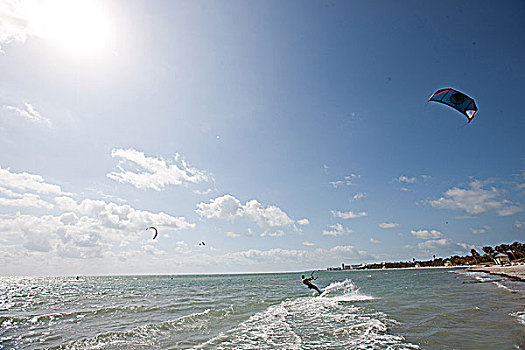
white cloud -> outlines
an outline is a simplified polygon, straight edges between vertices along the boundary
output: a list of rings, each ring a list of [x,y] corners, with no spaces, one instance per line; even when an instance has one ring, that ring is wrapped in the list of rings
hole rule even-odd
[[[411,184],[419,183],[421,181],[419,180],[426,181],[432,178],[428,175],[411,176],[407,176],[403,175],[393,180],[400,183]]]
[[[354,232],[352,229],[345,227],[341,224],[340,223],[336,223],[336,224],[327,226],[332,230],[326,230],[328,229],[323,230],[322,234],[325,235],[335,236]]]
[[[277,265],[286,263],[301,264],[309,264],[313,261],[322,261],[328,264],[341,263],[339,261],[355,259],[366,259],[371,257],[367,252],[358,250],[351,246],[336,246],[329,249],[323,249],[319,248],[312,250],[290,250],[278,248],[267,250],[266,251],[254,249],[227,254],[226,258],[233,260],[239,264],[259,264],[263,263]]]
[[[7,215],[0,216],[0,230],[3,234],[2,244],[23,247],[27,252],[48,253],[50,257],[77,258],[101,258],[106,254],[124,258],[131,250],[124,248],[131,244],[136,244],[151,239],[150,234],[146,236],[145,229],[149,224],[155,224],[160,231],[169,229],[178,230],[194,228],[195,224],[188,223],[183,217],[175,217],[162,212],[154,213],[135,209],[128,205],[120,205],[99,200],[85,199],[80,202],[66,196],[55,197],[56,209],[64,212],[59,215],[46,215],[40,216],[23,214]],[[161,250],[152,248],[145,245],[141,249],[144,253],[157,255],[164,254]]]
[[[165,251],[161,250],[150,244],[145,244],[142,246],[142,250],[148,254],[154,256],[165,255],[166,253]]]
[[[378,226],[384,229],[394,228],[395,227],[399,226],[399,224],[395,223],[390,223],[384,222],[386,223],[379,223]]]
[[[216,218],[221,219],[232,220],[237,217],[241,217],[243,213],[243,207],[240,201],[232,195],[227,194],[223,196],[215,198],[210,200],[210,203],[206,203],[202,202],[197,204],[197,209],[194,211],[199,215],[208,218]]]
[[[329,184],[336,188],[342,185],[351,186],[355,185],[355,183],[354,181],[359,178],[360,178],[360,175],[352,173],[350,175],[344,176],[342,180],[340,180],[329,182]]]
[[[195,194],[204,195],[208,194],[214,191],[214,190],[210,188],[202,191],[200,190],[195,190],[193,191]]]
[[[297,220],[297,224],[300,225],[306,225],[310,224],[309,220],[306,218],[302,219]]]
[[[31,29],[30,22],[27,16],[27,8],[26,6],[31,4],[30,2],[12,1],[7,0],[0,2],[0,44],[8,44],[12,42],[19,42],[24,43],[29,35],[33,35],[33,30]]]
[[[450,245],[451,243],[450,239],[446,238],[441,238],[439,239],[428,240],[424,242],[422,242],[417,244],[418,248],[422,250],[429,250],[436,249]]]
[[[521,230],[525,230],[525,222],[516,220],[514,223],[514,228]]]
[[[202,202],[197,204],[197,209],[194,211],[201,216],[207,218],[216,218],[230,220],[238,218],[246,218],[257,223],[258,226],[264,229],[271,229],[288,227],[293,225],[294,221],[281,209],[275,206],[264,206],[256,200],[250,200],[243,205],[239,200],[231,195],[228,194],[211,200],[207,203]]]
[[[160,157],[148,157],[142,152],[137,151],[133,149],[112,149],[112,157],[121,159],[123,164],[117,166],[120,171],[108,173],[107,177],[121,183],[128,183],[138,188],[150,188],[159,191],[163,188],[169,185],[186,185],[192,183],[194,184],[207,181],[211,181],[214,179],[204,172],[192,167],[177,153],[173,160],[166,160]],[[140,172],[134,172],[130,170],[125,170],[122,165],[128,163],[134,166],[138,166],[145,171]]]
[[[261,237],[263,237],[267,235],[271,237],[280,237],[284,236],[284,232],[281,230],[277,230],[279,231],[268,232],[270,233],[264,232],[261,235]]]
[[[444,196],[436,200],[427,201],[434,208],[464,211],[469,214],[474,215],[489,213],[496,213],[500,216],[508,216],[523,211],[523,206],[520,204],[515,204],[501,197],[500,191],[493,187],[489,190],[483,189],[483,185],[487,182],[477,181],[472,181],[470,185],[470,189],[463,189],[455,187],[446,191]]]
[[[4,105],[3,108],[13,112],[19,116],[23,118],[34,122],[41,123],[51,126],[52,124],[50,119],[42,116],[30,103],[24,102],[24,108],[21,108],[13,106]]]
[[[241,236],[241,234],[239,233],[230,232],[226,232],[226,236],[232,238],[236,238]]]
[[[353,197],[349,200],[353,201],[365,198],[367,197],[367,194],[366,193],[362,193],[358,192],[353,195]]]
[[[461,247],[464,252],[470,252],[471,249],[475,249],[476,247],[475,245],[464,243],[456,243],[457,245]]]
[[[470,230],[472,233],[473,234],[481,234],[485,233],[493,227],[489,226],[486,225],[481,228],[476,229],[474,228],[470,228]]]
[[[75,212],[88,217],[95,218],[103,227],[125,229],[139,230],[144,229],[149,225],[162,226],[174,229],[187,229],[194,228],[196,224],[188,223],[184,217],[174,217],[163,212],[155,213],[135,209],[128,205],[120,205],[115,203],[99,200],[85,199],[78,203],[70,197],[56,197],[55,201],[60,209]]]
[[[363,217],[367,216],[367,213],[363,211],[358,213],[355,213],[351,211],[347,212],[336,211],[332,210],[331,213],[331,214],[335,217],[343,219],[347,219]]]
[[[304,244],[302,245],[309,246],[314,246],[315,244],[311,242],[306,241],[302,243]]]
[[[279,208],[275,206],[270,206],[264,207],[262,204],[255,200],[249,200],[244,206],[244,210],[243,215],[246,216],[256,222],[260,227],[265,228],[282,227],[292,225],[294,222],[286,213]]]
[[[436,230],[411,230],[410,232],[412,236],[413,236],[418,239],[436,239],[441,238],[444,236],[443,235],[440,231]]]
[[[29,193],[25,193],[16,198],[0,198],[0,206],[26,207],[31,207],[40,208],[51,209],[55,206],[47,201],[40,199],[39,195]]]
[[[35,175],[24,172],[22,173],[17,173],[11,172],[9,168],[6,169],[0,168],[0,186],[12,189],[16,191],[25,192],[29,191],[44,194],[48,194],[61,195],[62,193],[60,186],[46,183],[40,175]]]
[[[190,253],[191,251],[188,245],[185,241],[177,241],[175,250],[180,253]]]
[[[380,241],[373,238],[370,238],[370,243],[377,244],[381,243]]]
[[[396,180],[400,183],[409,183],[411,184],[416,182],[417,180],[417,178],[415,177],[399,176]]]

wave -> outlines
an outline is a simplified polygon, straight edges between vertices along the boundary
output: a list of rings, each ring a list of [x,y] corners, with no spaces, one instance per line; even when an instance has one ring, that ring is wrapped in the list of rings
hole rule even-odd
[[[491,283],[500,288],[512,293],[517,293],[520,291],[510,287],[508,283],[513,283],[512,282],[504,278],[497,276],[492,275],[486,272],[474,271],[458,271],[454,273],[468,276],[474,279],[473,283]],[[462,282],[465,283],[467,282]]]
[[[375,298],[367,295],[361,294],[359,290],[352,280],[348,279],[344,279],[346,280],[333,282],[324,289],[320,297],[333,299],[337,301],[357,301],[374,300]]]
[[[208,328],[210,323],[214,321],[219,321],[229,314],[230,310],[214,311],[210,309],[206,309],[203,311],[183,316],[176,319],[137,327],[127,331],[119,332],[110,332],[75,341],[53,348],[54,349],[148,349],[170,344],[170,339],[177,334],[197,332],[199,333]]]
[[[398,349],[420,349],[417,345],[404,342],[404,337],[388,334],[388,326],[394,322],[383,313],[375,312],[345,301],[353,301],[370,300],[374,297],[361,294],[353,282],[348,279],[340,282],[334,282],[327,286],[320,297],[302,297],[294,299],[287,299],[260,312],[254,314],[249,319],[195,347],[192,349],[301,349],[305,348],[312,349],[342,348],[349,349],[379,348]]]
[[[512,313],[509,315],[516,317],[519,323],[525,326],[525,311],[519,311],[517,312]]]

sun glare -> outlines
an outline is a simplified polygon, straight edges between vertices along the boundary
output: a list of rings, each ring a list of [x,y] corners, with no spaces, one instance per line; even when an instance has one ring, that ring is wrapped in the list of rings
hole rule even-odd
[[[93,0],[48,0],[40,3],[34,13],[32,20],[35,33],[39,36],[56,44],[60,48],[83,57],[88,56],[96,56],[108,51],[112,32],[110,28],[110,23],[109,16],[100,2]]]

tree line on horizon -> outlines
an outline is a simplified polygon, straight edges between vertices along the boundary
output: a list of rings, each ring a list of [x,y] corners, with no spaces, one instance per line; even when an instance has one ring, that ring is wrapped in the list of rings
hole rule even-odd
[[[517,241],[510,244],[502,244],[494,246],[483,246],[482,248],[483,254],[481,254],[475,249],[471,249],[470,254],[463,256],[455,255],[448,258],[436,258],[434,254],[433,259],[424,261],[420,261],[413,258],[412,261],[398,262],[388,262],[369,264],[365,265],[367,269],[394,268],[413,267],[417,265],[422,267],[443,266],[450,264],[451,266],[462,265],[467,265],[490,264],[495,262],[494,259],[498,254],[504,254],[508,257],[510,261],[525,261],[525,244]]]

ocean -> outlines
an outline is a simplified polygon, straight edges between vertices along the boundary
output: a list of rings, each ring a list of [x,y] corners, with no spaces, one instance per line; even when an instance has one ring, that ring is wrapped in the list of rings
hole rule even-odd
[[[46,277],[0,277],[0,349],[349,349],[525,349],[525,283],[510,281],[501,277],[455,269],[404,269],[400,270],[339,271],[317,271],[315,284],[324,289],[323,296],[318,296],[300,282],[300,273],[216,275],[178,275]]]

